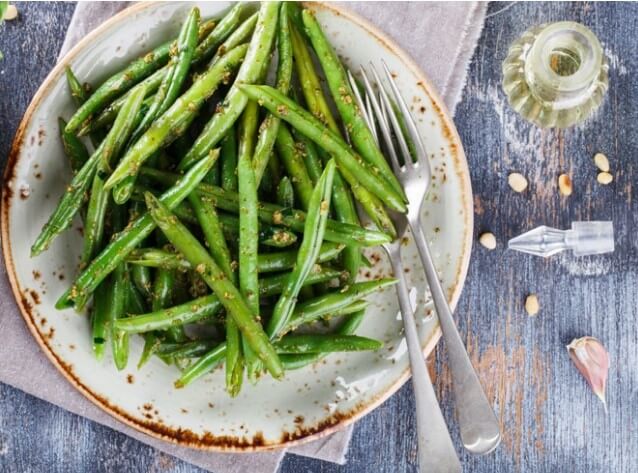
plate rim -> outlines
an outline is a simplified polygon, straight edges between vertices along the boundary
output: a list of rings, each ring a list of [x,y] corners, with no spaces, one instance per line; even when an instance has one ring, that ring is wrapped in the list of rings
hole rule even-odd
[[[48,359],[71,385],[96,406],[124,424],[153,438],[169,442],[173,444],[211,452],[238,453],[266,452],[295,446],[321,438],[343,429],[365,416],[391,397],[410,377],[409,366],[386,391],[361,408],[306,435],[267,445],[246,445],[239,442],[224,443],[207,443],[201,439],[185,438],[179,435],[182,430],[153,424],[153,428],[130,415],[87,387],[56,354],[38,330],[27,301],[23,299],[11,250],[9,216],[14,191],[11,186],[22,149],[25,135],[33,114],[68,64],[88,45],[97,37],[131,15],[164,3],[160,1],[139,2],[126,8],[104,22],[85,36],[63,56],[45,78],[31,100],[18,126],[12,142],[3,174],[2,193],[0,204],[0,236],[7,275],[16,304],[30,332]],[[461,263],[457,271],[454,287],[448,296],[451,309],[455,309],[465,283],[471,257],[474,212],[469,168],[460,137],[443,100],[427,76],[407,53],[392,39],[378,27],[348,8],[324,2],[302,2],[313,10],[323,9],[345,18],[363,28],[396,56],[418,80],[417,84],[432,102],[450,143],[456,149],[452,157],[459,171],[462,190],[461,198],[465,212]],[[424,357],[429,357],[441,336],[441,329],[437,323],[431,336],[421,344]]]

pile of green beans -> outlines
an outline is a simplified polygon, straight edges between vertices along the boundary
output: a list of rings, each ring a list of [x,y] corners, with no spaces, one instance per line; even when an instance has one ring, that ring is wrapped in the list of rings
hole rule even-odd
[[[365,298],[394,284],[394,278],[356,282],[363,248],[390,242],[395,235],[386,210],[405,211],[405,197],[352,100],[344,68],[312,14],[293,2],[264,2],[259,6],[237,3],[222,18],[202,19],[198,8],[190,10],[178,34],[93,87],[82,83],[68,66],[66,75],[69,91],[78,108],[71,117],[59,118],[60,136],[73,175],[58,204],[32,246],[32,257],[42,254],[78,215],[85,223],[79,273],[55,306],[59,309],[89,310],[93,356],[102,361],[109,345],[118,371],[128,366],[130,337],[137,334],[144,338],[144,349],[137,369],[155,357],[182,370],[174,386],[183,387],[224,363],[226,391],[233,397],[240,392],[244,378],[254,383],[266,373],[280,380],[288,369],[299,369],[334,351],[379,350],[382,342],[354,335],[368,304]],[[377,228],[363,227],[353,205],[356,199]],[[314,334],[313,324],[330,319],[340,319]],[[276,73],[273,87],[266,82],[271,64]],[[320,84],[324,75],[330,94],[325,95]],[[351,146],[339,130],[348,130]]]

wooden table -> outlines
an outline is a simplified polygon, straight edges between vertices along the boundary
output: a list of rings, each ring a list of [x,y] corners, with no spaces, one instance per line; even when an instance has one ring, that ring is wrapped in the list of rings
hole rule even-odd
[[[475,234],[490,230],[498,237],[498,248],[490,252],[476,245],[463,294],[457,312],[459,326],[503,427],[503,445],[489,457],[461,456],[467,470],[479,473],[519,471],[532,472],[634,472],[638,470],[638,333],[637,311],[638,259],[633,191],[638,151],[638,83],[635,79],[638,65],[638,5],[615,3],[521,3],[491,5],[456,119],[469,162],[475,199]],[[563,131],[542,131],[526,123],[509,110],[500,85],[500,66],[510,42],[530,25],[566,19],[582,22],[592,28],[602,41],[610,63],[610,90],[600,112],[580,128]],[[66,412],[5,385],[0,385],[0,472],[140,471],[192,472],[201,470],[161,454],[123,435]],[[0,48],[6,56],[0,64],[0,156],[4,159],[19,121],[34,92],[53,65],[73,11],[73,4],[63,3],[18,4],[21,19],[0,28]],[[285,460],[281,472],[415,472],[416,450],[412,392],[409,384],[387,402],[356,425],[346,467],[292,456]],[[576,259],[567,254],[546,260],[505,251],[506,240],[541,223],[566,229],[575,220],[614,220],[617,249],[613,255]],[[609,408],[607,415],[569,360],[564,346],[573,338],[592,334],[606,343],[612,359],[608,390]],[[436,356],[437,386],[448,420],[453,417],[449,376],[444,368],[444,354]],[[597,185],[592,155],[599,150],[609,156],[615,179],[610,186]],[[516,170],[529,178],[530,188],[523,194],[514,194],[507,185],[507,175]],[[567,198],[559,196],[556,177],[565,171],[573,178],[574,194]],[[538,317],[529,318],[522,307],[528,293],[537,293],[542,307]],[[459,441],[454,421],[453,436]]]

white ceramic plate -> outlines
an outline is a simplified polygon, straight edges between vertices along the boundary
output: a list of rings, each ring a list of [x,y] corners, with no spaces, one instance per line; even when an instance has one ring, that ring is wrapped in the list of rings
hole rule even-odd
[[[2,204],[2,242],[8,273],[18,305],[29,328],[47,356],[72,384],[99,407],[126,423],[153,436],[184,445],[214,450],[252,451],[287,446],[329,433],[358,419],[384,401],[408,379],[408,360],[394,288],[375,295],[358,334],[384,340],[385,348],[376,353],[334,354],[312,367],[288,373],[280,383],[267,377],[254,386],[245,382],[241,394],[233,400],[225,392],[221,368],[182,390],[172,387],[178,372],[155,359],[140,371],[134,368],[142,347],[142,339],[133,339],[130,367],[119,373],[109,358],[99,364],[91,354],[88,319],[71,311],[56,311],[53,304],[74,277],[81,246],[80,221],[56,240],[49,251],[31,260],[28,249],[64,191],[70,173],[58,135],[57,116],[69,117],[75,109],[64,79],[63,67],[70,63],[79,78],[95,84],[153,46],[175,35],[191,3],[144,3],[130,8],[108,21],[78,44],[47,77],[28,109],[18,131],[6,168]],[[355,71],[362,64],[383,59],[396,74],[400,88],[413,105],[418,124],[431,155],[434,182],[425,211],[426,232],[452,306],[457,302],[465,276],[471,250],[472,200],[469,175],[460,140],[440,98],[419,69],[395,44],[372,26],[351,13],[328,5],[310,4],[337,50]],[[439,337],[438,323],[426,316],[426,287],[414,247],[410,242],[405,263],[419,303],[418,318],[423,350],[429,354]],[[369,253],[378,264],[361,272],[361,278],[373,278],[391,273],[380,248]],[[201,3],[203,17],[214,15],[229,7],[228,3]]]

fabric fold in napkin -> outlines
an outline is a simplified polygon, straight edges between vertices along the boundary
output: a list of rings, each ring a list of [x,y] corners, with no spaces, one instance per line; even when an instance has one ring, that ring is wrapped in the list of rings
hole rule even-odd
[[[171,455],[210,471],[218,473],[271,473],[277,470],[285,451],[245,454],[226,454],[205,452],[178,446],[152,438],[121,423],[94,405],[72,387],[46,358],[29,332],[16,306],[6,274],[6,268],[3,259],[0,264],[0,331],[2,338],[0,345],[0,381],[75,413],[115,429]],[[425,3],[343,2],[344,6],[358,13],[397,42],[427,74],[452,112],[460,99],[466,76],[467,69],[483,26],[487,4],[477,2]],[[60,58],[84,36],[104,21],[127,6],[127,2],[78,2],[60,53]],[[346,460],[346,453],[352,432],[349,428],[325,438],[287,450],[288,452],[343,464]]]

